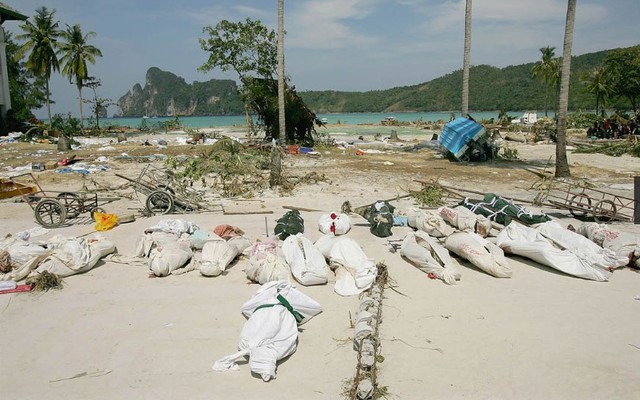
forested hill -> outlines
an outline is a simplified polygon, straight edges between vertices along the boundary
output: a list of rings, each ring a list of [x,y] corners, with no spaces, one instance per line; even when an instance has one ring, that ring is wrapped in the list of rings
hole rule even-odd
[[[235,82],[231,80],[213,80],[189,84],[182,78],[152,66],[148,71],[144,88],[139,83],[118,100],[119,116],[166,115],[219,115],[242,114],[243,108]],[[421,112],[458,110],[461,103],[462,71],[459,70],[422,84],[365,92],[321,91],[303,91],[299,93],[310,109],[317,113],[386,112],[414,111]],[[546,105],[549,110],[555,109],[557,96],[554,90],[549,90],[530,75],[535,62],[501,68],[486,65],[472,66],[470,70],[470,90],[469,107],[471,111],[522,110],[544,110]],[[569,110],[592,110],[596,107],[594,95],[584,92],[583,78],[587,72],[602,64],[609,50],[572,57]],[[614,102],[611,106],[619,105]]]
[[[309,107],[318,113],[347,112],[442,111],[459,109],[461,104],[462,71],[459,70],[422,84],[375,91],[360,92],[314,91],[301,92],[300,94]],[[524,64],[499,68],[486,65],[472,66],[470,70],[470,78],[469,109],[476,111],[515,110],[543,110],[545,106],[545,94],[547,97],[547,107],[551,110],[555,108],[557,96],[552,89],[548,92],[540,81],[530,76],[535,62]],[[590,110],[595,108],[595,99],[593,95],[584,92],[583,75],[595,67],[602,64],[609,50],[572,57],[571,69],[570,100],[569,109],[574,110]]]

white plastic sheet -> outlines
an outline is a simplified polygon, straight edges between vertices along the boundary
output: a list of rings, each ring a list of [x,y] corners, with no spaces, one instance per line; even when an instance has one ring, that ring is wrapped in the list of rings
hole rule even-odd
[[[298,335],[298,326],[303,324],[323,310],[320,304],[296,289],[291,283],[282,281],[272,281],[261,286],[251,299],[244,304],[241,309],[242,314],[248,318],[241,332],[238,347],[239,351],[215,362],[213,366],[214,371],[238,370],[237,361],[248,355],[250,370],[260,376],[264,381],[268,381],[276,377],[276,365],[277,361],[294,353],[297,347]]]
[[[457,206],[454,208],[443,206],[438,209],[439,215],[448,223],[462,231],[473,232],[477,233],[483,237],[487,237],[492,228],[492,225],[490,220],[483,216],[475,213],[463,206]]]
[[[440,215],[434,212],[418,212],[415,217],[415,228],[428,233],[431,237],[439,238],[448,236],[454,232],[454,229],[446,223]]]
[[[451,285],[455,284],[461,277],[459,270],[459,264],[455,259],[451,257],[447,249],[442,246],[438,241],[431,237],[425,232],[417,231],[408,234],[403,241],[400,250],[400,255],[404,257],[419,269],[427,274],[431,273],[446,283]]]
[[[325,235],[316,241],[315,245],[329,262],[330,269],[334,271],[336,275],[335,292],[343,296],[349,296],[358,294],[370,288],[374,281],[377,275],[377,269],[373,261],[368,258],[356,241],[346,236],[337,236]]]
[[[304,237],[301,232],[295,235],[291,235],[285,239],[282,245],[282,250],[286,261],[290,266],[293,277],[300,283],[305,286],[326,284],[328,280],[328,266],[326,260],[320,251],[313,244],[308,238]]]
[[[608,268],[591,261],[588,255],[580,250],[576,253],[557,247],[539,231],[513,221],[498,234],[496,243],[506,252],[522,256],[570,275],[586,279],[598,281],[606,281],[612,273]]]
[[[191,260],[193,254],[188,240],[178,240],[180,241],[167,243],[162,247],[158,247],[152,250],[149,256],[149,268],[155,276],[162,277],[168,276],[170,274],[175,270],[184,266]]]
[[[272,281],[290,281],[291,272],[289,267],[284,258],[278,252],[278,241],[276,237],[261,241],[255,242],[251,247],[249,259],[249,265],[246,270],[246,275],[248,279],[261,284]]]
[[[233,238],[227,241],[212,233],[209,239],[203,246],[201,257],[196,263],[196,267],[203,276],[218,276],[224,272],[227,268],[239,254],[250,245],[249,241],[245,238],[240,236]]]
[[[338,214],[338,213],[333,212],[331,213],[322,215],[319,220],[319,230],[324,234],[343,235],[347,233],[351,228],[351,222],[350,218],[347,214],[343,213]]]
[[[457,232],[448,236],[445,242],[445,247],[452,252],[467,260],[480,269],[495,277],[502,278],[507,278],[511,277],[512,273],[511,269],[502,249],[475,233],[467,232]]]
[[[29,276],[34,276],[45,271],[47,271],[60,277],[65,277],[80,273],[85,272],[93,268],[99,260],[107,255],[116,251],[115,243],[106,239],[99,234],[89,238],[67,238],[60,236],[55,236],[48,245],[53,248],[52,253],[39,263],[39,264]]]
[[[592,222],[584,222],[577,228],[576,232],[586,237],[598,245],[611,250],[620,258],[626,257],[630,261],[636,258],[635,253],[640,253],[640,236],[627,232],[621,231],[605,224],[600,224]],[[636,260],[636,267],[640,267],[640,260]]]

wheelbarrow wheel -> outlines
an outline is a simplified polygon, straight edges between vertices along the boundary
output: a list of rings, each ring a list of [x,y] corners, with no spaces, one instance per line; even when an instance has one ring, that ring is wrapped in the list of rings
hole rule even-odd
[[[153,215],[162,215],[170,213],[174,210],[175,202],[173,196],[169,193],[165,191],[161,190],[152,192],[147,198],[146,203],[146,207],[149,212]]]
[[[42,199],[36,206],[34,210],[36,221],[45,228],[56,228],[62,225],[67,216],[67,211],[64,205],[59,202],[59,201],[51,199]]]
[[[106,213],[106,211],[101,207],[94,207],[90,212],[91,218],[96,222],[95,213]]]
[[[70,192],[62,192],[57,195],[58,201],[66,207],[67,213],[67,218],[75,218],[79,216],[81,212],[80,211],[80,202],[79,197],[76,193]]]
[[[595,221],[600,222],[606,222],[613,221],[616,217],[617,212],[617,208],[614,202],[610,200],[605,199],[598,202],[594,205],[593,210],[593,214]]]
[[[591,209],[592,202],[590,197],[584,193],[580,193],[572,196],[568,204],[571,208],[569,210],[571,214],[575,217],[583,217],[587,215],[587,210]]]

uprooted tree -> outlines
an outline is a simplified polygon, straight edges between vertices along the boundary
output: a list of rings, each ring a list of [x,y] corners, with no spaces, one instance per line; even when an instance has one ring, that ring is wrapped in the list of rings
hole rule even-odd
[[[313,112],[309,109],[293,87],[288,84],[288,79],[285,79],[286,94],[285,98],[286,120],[286,132],[281,133],[279,127],[279,117],[277,89],[277,35],[258,20],[254,21],[248,18],[243,22],[220,21],[215,27],[205,27],[202,31],[210,36],[206,39],[199,39],[201,48],[210,54],[208,59],[198,70],[205,72],[218,68],[224,71],[235,71],[238,75],[241,83],[240,94],[249,112],[257,116],[268,138],[283,139],[288,143],[298,143],[309,146],[313,144],[316,124],[321,123]]]

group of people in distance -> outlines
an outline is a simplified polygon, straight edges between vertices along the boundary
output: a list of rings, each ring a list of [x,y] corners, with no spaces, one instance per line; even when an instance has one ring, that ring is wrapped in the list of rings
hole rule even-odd
[[[587,130],[587,137],[601,139],[619,139],[627,137],[630,135],[640,135],[640,117],[629,119],[626,123],[618,122],[620,120],[606,118],[600,121],[595,121],[592,127]]]

